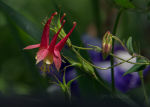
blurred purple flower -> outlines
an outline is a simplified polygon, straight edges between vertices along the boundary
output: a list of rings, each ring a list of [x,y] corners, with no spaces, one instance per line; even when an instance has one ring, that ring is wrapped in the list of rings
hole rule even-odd
[[[123,92],[127,92],[129,90],[133,88],[135,88],[140,85],[140,79],[137,72],[132,73],[125,76],[123,76],[124,73],[130,69],[133,65],[134,64],[124,63],[114,68],[115,70],[115,84],[116,88]],[[110,57],[108,56],[106,60],[103,60],[102,54],[92,50],[89,50],[88,52],[90,56],[93,63],[94,64],[97,66],[104,67],[109,67],[110,65]],[[102,47],[101,44],[101,40],[98,39],[98,38],[90,36],[91,35],[83,35],[82,38],[83,44],[84,42],[85,47],[89,47],[88,44],[89,44],[97,46]],[[132,56],[120,46],[119,45],[115,45],[114,49],[115,51],[115,55],[116,55],[126,60]],[[97,70],[101,78],[109,83],[111,83],[111,71],[110,69],[106,70],[102,70],[98,69]],[[147,71],[150,70],[150,66],[149,66],[144,70],[144,74],[146,74]],[[121,60],[115,59],[115,63],[117,63],[121,62]],[[136,58],[135,58],[130,61],[135,62],[136,62]]]
[[[65,62],[62,62],[60,70],[60,72],[58,72],[54,64],[50,65],[52,66],[47,66],[47,70],[43,72],[41,69],[42,65],[43,67],[43,62],[40,62],[38,65],[38,66],[40,69],[40,74],[45,76],[46,75],[51,78],[52,83],[53,82],[57,82],[58,84],[58,82],[55,77],[56,77],[60,80],[59,81],[63,82],[64,68],[65,67],[71,64],[65,60]],[[76,73],[75,69],[72,67],[68,67],[65,72],[65,77],[66,83],[73,79],[77,76]],[[73,81],[71,85],[71,92],[73,96],[78,96],[79,94],[79,88],[77,82],[78,81]],[[48,90],[50,90],[49,92],[54,91],[60,90],[60,87],[59,87],[55,85],[50,85],[48,88]],[[54,86],[56,90],[54,90],[53,89],[54,88]],[[48,70],[49,68],[49,72]],[[52,88],[52,90],[51,90],[51,89]]]

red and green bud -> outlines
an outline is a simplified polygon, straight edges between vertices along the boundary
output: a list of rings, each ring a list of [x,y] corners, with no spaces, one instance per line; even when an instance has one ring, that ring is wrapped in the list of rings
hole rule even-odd
[[[103,57],[105,60],[111,51],[112,49],[112,34],[108,31],[107,31],[104,36],[103,38],[102,45],[102,51]]]

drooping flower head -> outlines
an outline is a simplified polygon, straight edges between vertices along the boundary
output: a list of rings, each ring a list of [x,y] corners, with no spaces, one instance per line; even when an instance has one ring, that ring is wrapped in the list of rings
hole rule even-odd
[[[39,48],[39,49],[36,56],[36,64],[40,62],[40,61],[44,61],[44,63],[50,65],[54,63],[57,70],[59,71],[59,70],[61,66],[61,57],[60,52],[64,46],[67,40],[73,31],[76,25],[76,22],[72,23],[75,25],[73,27],[67,35],[57,44],[56,45],[57,38],[66,21],[64,20],[63,19],[65,15],[65,13],[62,17],[60,21],[61,22],[61,26],[57,32],[53,37],[49,45],[49,34],[50,24],[54,16],[57,15],[57,12],[56,12],[51,15],[51,16],[48,20],[44,27],[43,33],[42,35],[40,44],[31,45],[24,48],[25,49],[31,49],[40,47]]]

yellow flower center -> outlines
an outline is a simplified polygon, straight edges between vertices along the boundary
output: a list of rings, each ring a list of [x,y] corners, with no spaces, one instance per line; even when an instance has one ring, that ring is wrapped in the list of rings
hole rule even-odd
[[[47,64],[49,65],[53,63],[53,55],[47,55],[47,56],[43,61]]]

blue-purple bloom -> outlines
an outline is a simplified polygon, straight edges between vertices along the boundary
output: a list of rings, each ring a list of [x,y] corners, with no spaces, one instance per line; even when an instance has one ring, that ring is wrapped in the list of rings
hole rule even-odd
[[[115,84],[116,88],[123,92],[127,92],[129,90],[133,88],[135,88],[140,85],[140,79],[138,73],[139,72],[133,72],[135,73],[128,74],[125,76],[123,76],[124,73],[130,69],[133,65],[134,64],[124,63],[114,68],[115,72]],[[102,53],[99,53],[95,51],[91,50],[88,51],[88,52],[90,56],[93,63],[94,64],[97,66],[105,68],[110,66],[110,56],[109,56],[104,60],[102,56]],[[101,45],[102,41],[95,37],[93,37],[87,34],[82,37],[82,40],[85,46],[85,47],[89,47],[88,44],[94,45],[97,46],[102,47]],[[116,55],[126,60],[130,58],[131,56],[130,54],[119,45],[115,45],[114,49],[115,51],[115,55]],[[101,78],[109,83],[111,83],[111,69],[105,70],[96,69],[98,72]],[[150,68],[150,66],[144,70],[144,75]],[[115,59],[115,63],[117,63],[121,62],[121,60]],[[136,58],[134,58],[131,60],[129,61],[136,62]]]

